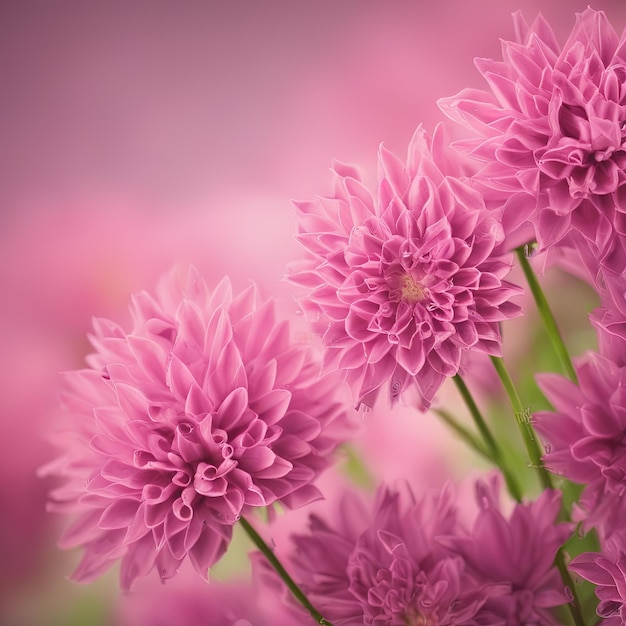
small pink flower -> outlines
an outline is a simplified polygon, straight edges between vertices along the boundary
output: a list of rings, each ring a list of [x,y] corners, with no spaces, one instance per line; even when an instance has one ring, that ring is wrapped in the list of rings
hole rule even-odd
[[[554,408],[554,412],[543,411],[534,414],[533,423],[537,430],[547,443],[547,454],[543,457],[547,467],[577,483],[586,485],[581,498],[581,502],[588,525],[599,526],[605,536],[609,536],[622,525],[621,512],[626,508],[623,496],[626,486],[626,443],[624,437],[626,430],[626,367],[620,367],[611,360],[598,354],[590,352],[576,364],[579,385],[555,374],[544,374],[538,377],[539,386]]]
[[[550,27],[541,16],[529,27],[518,12],[514,16],[517,42],[503,41],[503,60],[476,59],[476,66],[489,85],[490,91],[467,89],[439,103],[446,114],[470,127],[474,137],[458,144],[462,152],[486,163],[473,181],[485,195],[488,204],[504,208],[503,225],[512,245],[518,245],[535,237],[543,249],[559,242],[574,229],[603,252],[613,237],[626,234],[626,213],[624,209],[626,194],[626,52],[624,36],[619,38],[603,13],[589,8],[577,16],[576,24],[566,42],[560,47]]]
[[[85,554],[72,577],[88,582],[121,558],[121,585],[126,588],[155,567],[163,579],[173,576],[187,555],[201,575],[222,556],[231,538],[233,524],[251,507],[266,506],[278,501],[289,507],[297,507],[321,496],[311,481],[329,465],[332,451],[351,432],[348,415],[336,399],[337,379],[319,377],[319,365],[308,347],[292,341],[288,324],[276,320],[272,301],[259,303],[254,285],[234,298],[227,278],[211,293],[193,268],[183,280],[170,273],[158,286],[156,298],[142,292],[132,299],[133,328],[129,333],[109,320],[95,319],[92,340],[96,352],[88,357],[90,368],[66,373],[63,401],[71,420],[68,433],[59,442],[67,450],[46,472],[66,479],[66,483],[52,493],[52,510],[75,512],[77,518],[62,540],[62,547],[84,546]]]
[[[309,291],[302,305],[312,317],[318,319],[326,349],[325,364],[329,369],[343,369],[360,403],[372,406],[383,385],[389,382],[389,398],[394,403],[408,388],[417,389],[419,407],[426,410],[445,378],[457,374],[463,353],[471,349],[499,356],[501,349],[500,322],[519,314],[519,307],[509,301],[521,290],[504,280],[510,269],[510,258],[493,252],[501,238],[501,226],[486,209],[480,195],[454,178],[446,178],[431,158],[431,139],[419,128],[412,139],[406,165],[382,146],[379,152],[379,179],[375,198],[365,186],[355,168],[335,165],[335,196],[296,204],[299,219],[297,240],[308,250],[308,259],[294,266],[289,278]]]

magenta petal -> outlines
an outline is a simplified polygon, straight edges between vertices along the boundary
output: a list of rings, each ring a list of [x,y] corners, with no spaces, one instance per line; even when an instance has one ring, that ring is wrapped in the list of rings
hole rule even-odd
[[[98,527],[102,529],[118,529],[128,527],[136,517],[138,509],[140,503],[136,500],[121,499],[114,500],[112,504],[103,511],[98,523]]]
[[[129,547],[127,554],[123,557],[120,572],[120,584],[121,588],[127,590],[131,588],[134,581],[144,576],[152,569],[156,556],[154,542],[152,537],[149,533]]]
[[[614,578],[603,568],[598,564],[606,558],[596,553],[585,553],[576,557],[570,564],[570,568],[585,579],[597,585],[610,585],[614,584]]]

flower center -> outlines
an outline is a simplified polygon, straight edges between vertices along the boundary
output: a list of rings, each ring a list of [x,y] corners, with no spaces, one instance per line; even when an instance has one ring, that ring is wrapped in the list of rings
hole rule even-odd
[[[436,616],[431,616],[425,615],[418,611],[411,611],[404,615],[405,623],[408,626],[438,626],[439,622]]]
[[[409,274],[404,274],[400,279],[400,288],[401,298],[410,303],[413,303],[421,301],[426,297],[426,288]]]

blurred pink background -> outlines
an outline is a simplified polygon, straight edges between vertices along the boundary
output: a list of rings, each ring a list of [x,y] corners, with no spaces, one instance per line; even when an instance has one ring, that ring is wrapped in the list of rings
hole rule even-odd
[[[108,623],[103,598],[116,596],[114,578],[87,590],[63,580],[72,564],[54,548],[58,521],[44,514],[45,485],[35,478],[35,470],[50,456],[44,437],[57,420],[56,397],[57,371],[82,366],[92,314],[124,321],[130,292],[152,288],[157,277],[175,262],[194,262],[213,285],[225,272],[241,287],[249,277],[261,283],[263,292],[288,298],[293,290],[281,280],[286,264],[300,254],[292,237],[294,221],[290,201],[329,192],[331,159],[360,163],[371,181],[379,142],[402,155],[418,122],[432,128],[441,118],[435,100],[482,81],[471,60],[477,56],[499,57],[499,38],[513,38],[511,13],[520,8],[529,21],[541,10],[562,40],[589,1],[489,0],[390,1],[364,0],[182,2],[98,0],[93,2],[4,0],[0,4],[0,256],[1,323],[0,392],[0,624],[8,626],[46,626]],[[593,2],[594,8],[605,10],[619,33],[626,22],[626,4],[620,0]],[[385,467],[395,451],[383,448],[371,467]],[[432,450],[433,436],[422,443]]]

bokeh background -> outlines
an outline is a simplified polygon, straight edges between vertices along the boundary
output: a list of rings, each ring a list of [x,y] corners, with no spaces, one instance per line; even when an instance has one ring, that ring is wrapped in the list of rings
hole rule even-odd
[[[329,168],[333,159],[361,164],[365,176],[375,180],[376,149],[381,142],[403,156],[414,128],[422,121],[429,129],[442,119],[435,101],[468,86],[483,86],[471,59],[500,55],[499,38],[513,39],[511,13],[520,8],[529,21],[541,10],[562,40],[588,0],[387,0],[243,0],[194,2],[115,0],[0,0],[0,534],[0,625],[5,626],[115,625],[117,593],[115,574],[85,588],[64,580],[77,556],[62,554],[54,546],[61,522],[44,512],[46,484],[34,473],[52,454],[45,437],[59,420],[56,397],[58,371],[81,366],[89,346],[86,338],[92,314],[124,321],[129,294],[151,286],[174,262],[193,262],[212,284],[228,273],[238,287],[254,278],[265,292],[285,299],[287,311],[296,312],[292,288],[281,279],[289,261],[298,257],[290,198],[305,199],[330,192]],[[462,476],[469,466],[439,424],[399,413],[393,420],[374,416],[356,448],[375,476],[408,475],[433,486],[451,475]],[[595,0],[593,8],[604,9],[619,33],[626,22],[624,0]],[[417,432],[407,447],[406,430]]]

